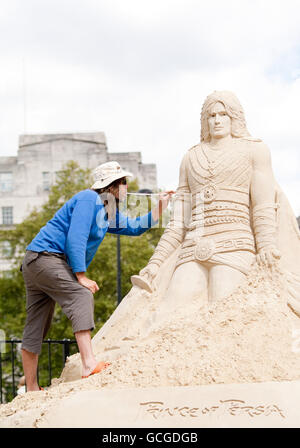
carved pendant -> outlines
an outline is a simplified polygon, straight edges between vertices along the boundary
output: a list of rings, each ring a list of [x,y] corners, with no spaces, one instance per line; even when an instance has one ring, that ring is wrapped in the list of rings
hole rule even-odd
[[[217,193],[217,187],[213,184],[207,184],[203,189],[201,192],[203,199],[204,203],[209,203],[213,201],[216,197]]]
[[[194,251],[195,258],[200,261],[205,261],[207,260],[214,254],[215,250],[215,244],[213,239],[210,239],[202,237],[198,237],[196,240],[196,245]]]

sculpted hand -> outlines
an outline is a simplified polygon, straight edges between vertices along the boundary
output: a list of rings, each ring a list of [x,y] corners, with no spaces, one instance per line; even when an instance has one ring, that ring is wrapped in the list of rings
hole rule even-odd
[[[85,275],[85,273],[76,273],[76,277],[77,277],[79,283],[83,286],[90,290],[93,294],[97,292],[99,289],[99,288],[96,282],[92,280],[87,278]]]
[[[275,262],[275,261],[280,259],[281,257],[280,251],[276,248],[273,246],[269,246],[271,247],[264,248],[260,250],[256,257],[257,257],[257,263],[261,266],[263,265],[268,266],[272,266]]]
[[[153,263],[149,263],[146,267],[141,270],[139,274],[140,276],[144,277],[151,282],[152,282],[154,278],[157,274],[159,269],[159,266],[158,265]]]

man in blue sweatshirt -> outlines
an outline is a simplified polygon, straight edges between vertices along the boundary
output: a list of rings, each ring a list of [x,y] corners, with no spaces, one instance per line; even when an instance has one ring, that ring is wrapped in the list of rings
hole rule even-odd
[[[32,391],[40,390],[37,380],[37,365],[43,339],[50,327],[56,302],[60,305],[63,311],[71,321],[82,360],[82,377],[85,378],[100,371],[109,365],[103,361],[97,362],[92,350],[90,331],[94,329],[94,303],[93,294],[99,290],[97,283],[86,276],[86,271],[106,233],[111,233],[138,236],[157,223],[162,212],[167,206],[173,192],[162,193],[158,206],[144,216],[132,219],[119,212],[118,203],[126,198],[127,190],[126,177],[133,175],[123,170],[117,162],[107,162],[97,167],[94,173],[94,183],[92,187],[75,195],[61,207],[55,215],[40,231],[27,248],[25,257],[22,264],[22,271],[26,288],[26,305],[27,317],[23,335],[22,350],[22,358],[27,390]]]

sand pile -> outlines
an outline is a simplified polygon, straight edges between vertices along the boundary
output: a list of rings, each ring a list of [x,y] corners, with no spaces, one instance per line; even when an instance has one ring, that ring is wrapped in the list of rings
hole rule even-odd
[[[16,397],[11,403],[0,406],[0,426],[19,425],[38,426],[39,418],[62,399],[78,391],[105,388],[115,388],[202,385],[221,383],[234,383],[295,380],[300,379],[300,344],[296,342],[299,335],[300,319],[286,306],[286,296],[283,287],[283,275],[278,268],[264,271],[255,265],[243,284],[230,297],[209,306],[200,307],[196,300],[170,317],[145,337],[138,330],[134,338],[126,338],[126,349],[116,350],[111,360],[111,366],[101,373],[87,379],[71,381],[68,377],[68,367],[79,363],[78,354],[70,360],[61,378],[53,380],[51,387],[46,392],[35,392]]]
[[[300,353],[296,352],[296,336],[300,334],[295,330],[300,320],[290,310],[286,304],[285,295],[282,289],[282,275],[279,270],[265,271],[254,267],[244,284],[230,297],[205,308],[197,309],[197,301],[177,313],[173,314],[147,337],[132,343],[128,350],[113,361],[112,367],[92,380],[101,387],[124,387],[175,386],[199,385],[215,383],[231,383],[273,381],[300,379]]]

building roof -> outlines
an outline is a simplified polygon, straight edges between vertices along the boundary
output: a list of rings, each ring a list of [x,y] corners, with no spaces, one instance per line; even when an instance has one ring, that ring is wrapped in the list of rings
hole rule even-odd
[[[93,133],[89,132],[84,133],[67,133],[45,134],[24,134],[19,136],[19,148],[48,142],[52,141],[63,140],[69,140],[86,142],[98,144],[106,144],[106,138],[104,132],[97,132]]]

